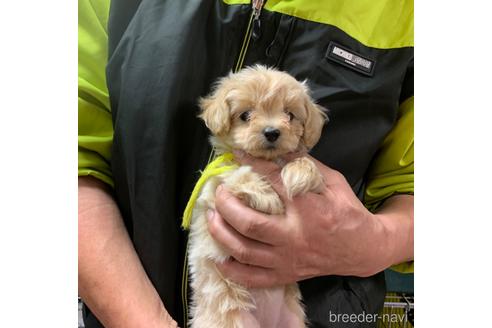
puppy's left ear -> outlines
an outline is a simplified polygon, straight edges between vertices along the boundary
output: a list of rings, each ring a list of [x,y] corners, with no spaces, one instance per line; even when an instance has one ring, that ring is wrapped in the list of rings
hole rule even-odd
[[[227,93],[219,87],[212,95],[206,97],[199,100],[199,105],[201,109],[200,118],[203,119],[207,127],[211,130],[212,134],[218,136],[226,134],[230,128],[230,110],[229,105],[226,98]]]
[[[322,129],[324,125],[328,120],[327,111],[325,108],[316,104],[309,98],[305,100],[306,119],[304,123],[304,133],[302,137],[302,141],[307,148],[310,149],[317,143],[321,135]]]

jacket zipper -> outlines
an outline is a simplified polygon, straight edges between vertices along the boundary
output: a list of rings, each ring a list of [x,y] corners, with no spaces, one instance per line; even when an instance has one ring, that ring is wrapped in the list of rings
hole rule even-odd
[[[245,34],[243,40],[242,46],[234,69],[234,73],[238,72],[243,66],[244,61],[251,39],[256,40],[260,37],[261,23],[260,17],[261,11],[265,2],[264,0],[252,0],[251,4],[252,10]]]
[[[251,3],[252,11],[248,23],[245,35],[244,36],[240,52],[233,71],[235,73],[239,71],[243,66],[244,61],[249,45],[251,38],[255,41],[260,37],[261,24],[260,17],[261,11],[266,0],[252,0]],[[188,327],[188,281],[188,263],[187,259],[188,247],[188,243],[186,243],[185,258],[182,279],[181,295],[183,302],[183,317],[184,327]],[[215,150],[212,148],[208,163],[215,157]]]

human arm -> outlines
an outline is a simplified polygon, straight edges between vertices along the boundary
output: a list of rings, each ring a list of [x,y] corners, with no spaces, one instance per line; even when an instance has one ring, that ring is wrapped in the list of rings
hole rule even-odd
[[[327,189],[320,195],[311,193],[289,200],[284,194],[284,189],[279,177],[281,168],[274,163],[252,158],[248,156],[239,156],[241,163],[253,166],[255,171],[266,176],[285,204],[286,210],[285,215],[266,215],[246,207],[223,187],[217,188],[216,211],[209,222],[209,231],[218,242],[229,251],[234,259],[218,265],[223,274],[233,280],[252,287],[265,287],[292,282],[323,275],[344,275],[367,276],[374,274],[390,266],[413,258],[413,196],[405,195],[392,197],[375,213],[369,212],[357,198],[343,176],[338,172],[313,159],[324,176],[327,183]]]
[[[79,208],[78,227],[78,273],[79,295],[105,327],[177,327],[176,323],[168,314],[158,294],[146,274],[134,249],[129,237],[118,209],[107,186],[98,180],[91,177],[80,177],[78,191]]]
[[[78,57],[79,61],[78,80],[78,152],[79,196],[78,239],[79,247],[78,262],[79,294],[84,302],[102,323],[107,327],[172,327],[177,325],[169,316],[158,294],[143,268],[128,235],[118,208],[112,196],[111,188],[113,181],[110,165],[110,159],[113,131],[108,92],[106,87],[105,68],[107,57],[107,23],[109,8],[109,0],[98,1],[82,0],[78,2],[79,20],[79,38]]]
[[[396,125],[384,140],[377,155],[374,160],[367,175],[368,181],[365,192],[364,203],[367,208],[374,212],[378,210],[380,206],[384,205],[386,199],[396,195],[402,194],[413,195],[414,189],[414,108],[413,85],[413,78],[404,89],[403,100],[401,104]],[[404,273],[409,273],[413,272],[413,260],[400,263],[391,267],[392,270]],[[410,72],[409,76],[413,76],[413,65],[411,65]]]

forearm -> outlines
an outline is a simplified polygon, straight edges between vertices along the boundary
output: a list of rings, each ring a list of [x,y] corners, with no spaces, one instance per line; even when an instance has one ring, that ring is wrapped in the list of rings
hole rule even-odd
[[[79,294],[99,320],[107,327],[172,327],[177,325],[168,314],[158,294],[146,274],[134,249],[124,225],[118,209],[113,199],[107,190],[105,185],[97,180],[89,177],[80,177],[79,182],[78,255],[78,272]]]
[[[414,196],[410,195],[398,195],[388,198],[374,215],[383,224],[386,237],[387,244],[386,251],[386,267],[413,260],[414,256]]]

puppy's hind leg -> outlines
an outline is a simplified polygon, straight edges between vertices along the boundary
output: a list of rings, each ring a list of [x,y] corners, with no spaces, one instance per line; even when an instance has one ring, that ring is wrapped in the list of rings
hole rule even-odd
[[[233,283],[222,277],[217,271],[214,261],[207,259],[203,259],[200,267],[201,271],[196,273],[192,282],[192,286],[194,291],[192,307],[191,308],[192,314],[190,324],[190,328],[261,328],[249,312],[255,308],[254,302],[251,298],[250,292],[243,287]]]
[[[287,193],[287,195],[291,200],[295,195],[304,194],[311,191],[313,192],[320,193],[325,187],[323,175],[320,172],[313,161],[306,157],[299,157],[284,166],[281,172],[281,177]]]

